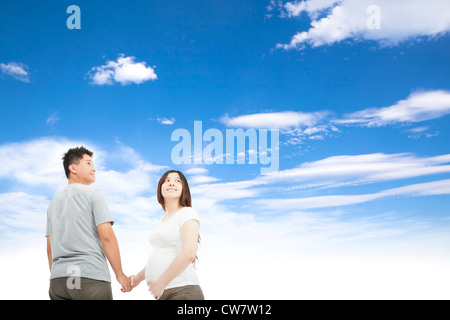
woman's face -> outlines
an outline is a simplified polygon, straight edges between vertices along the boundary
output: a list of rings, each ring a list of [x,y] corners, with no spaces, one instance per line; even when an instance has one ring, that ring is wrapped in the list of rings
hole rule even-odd
[[[182,183],[181,179],[178,173],[174,172],[168,174],[168,175],[161,186],[161,193],[163,197],[165,200],[172,199],[179,199],[181,196],[183,186]]]

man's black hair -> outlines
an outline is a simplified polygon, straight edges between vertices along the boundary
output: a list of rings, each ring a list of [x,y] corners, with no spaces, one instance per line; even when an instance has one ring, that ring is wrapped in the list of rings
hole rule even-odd
[[[82,159],[84,154],[88,154],[91,158],[93,154],[94,153],[89,150],[82,146],[80,147],[72,148],[67,151],[64,155],[62,159],[63,161],[63,165],[65,172],[67,178],[69,178],[70,171],[69,166],[72,164],[79,164],[80,160]]]

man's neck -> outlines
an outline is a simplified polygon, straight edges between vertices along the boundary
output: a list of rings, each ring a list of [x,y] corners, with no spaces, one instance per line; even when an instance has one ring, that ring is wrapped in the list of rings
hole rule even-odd
[[[78,179],[76,178],[78,177],[70,177],[68,180],[68,184],[72,184],[77,183],[85,185],[90,185],[90,183],[86,183],[81,181]]]

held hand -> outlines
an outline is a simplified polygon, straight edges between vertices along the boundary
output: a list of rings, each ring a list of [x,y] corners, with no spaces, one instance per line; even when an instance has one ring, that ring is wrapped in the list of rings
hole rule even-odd
[[[130,292],[132,289],[130,278],[129,278],[124,274],[120,274],[122,275],[117,276],[117,280],[122,286],[121,291],[125,293],[126,292]]]
[[[155,299],[159,300],[162,295],[163,295],[165,285],[158,280],[149,280],[147,283],[149,287],[149,290],[151,293],[155,298]]]
[[[130,281],[132,283],[130,283],[133,290],[136,286],[138,286],[142,280],[138,279],[138,276],[136,275],[131,275],[130,277]]]

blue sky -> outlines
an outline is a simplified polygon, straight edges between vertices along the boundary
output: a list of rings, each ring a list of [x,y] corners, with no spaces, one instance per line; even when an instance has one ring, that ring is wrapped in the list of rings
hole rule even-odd
[[[146,238],[162,212],[154,197],[157,180],[168,167],[185,171],[191,186],[193,202],[202,217],[203,283],[210,298],[279,298],[268,290],[259,291],[258,275],[289,261],[292,273],[304,267],[315,281],[300,276],[293,280],[270,284],[274,290],[287,289],[286,283],[294,283],[306,289],[287,298],[354,297],[351,290],[339,292],[340,282],[329,275],[343,273],[348,275],[347,287],[354,288],[362,281],[354,275],[357,267],[375,272],[374,260],[390,283],[378,282],[380,291],[362,292],[362,297],[383,297],[384,287],[391,286],[392,297],[449,297],[438,283],[425,281],[432,273],[444,283],[450,283],[447,273],[434,272],[448,267],[450,168],[449,137],[450,91],[450,6],[447,0],[421,1],[363,1],[349,0],[283,1],[279,0],[207,1],[130,1],[126,3],[75,1],[19,1],[2,4],[0,11],[0,131],[0,224],[3,259],[19,262],[32,251],[41,267],[43,290],[35,289],[28,298],[46,297],[46,262],[39,253],[49,200],[66,184],[60,160],[65,150],[81,143],[94,151],[98,185],[107,195],[130,273],[139,272],[150,248]],[[225,134],[227,129],[258,130],[268,128],[279,130],[279,169],[268,175],[261,175],[261,164],[174,164],[170,154],[177,142],[170,141],[173,130],[185,129],[194,135],[194,121],[202,121],[203,130],[216,129]],[[420,270],[421,287],[415,291],[398,289],[407,281],[401,269],[418,261],[428,261]],[[68,29],[65,22],[72,15],[65,10],[74,3],[81,9],[81,29]],[[215,277],[212,270],[221,270],[244,284],[240,297],[225,279]],[[323,281],[329,296],[314,291],[316,281]],[[241,269],[227,265],[234,259],[247,262]],[[144,288],[133,297],[147,298]],[[379,28],[371,28],[369,21],[380,21]],[[363,279],[374,286],[378,283],[369,277]],[[275,262],[267,262],[267,255],[275,257]]]

